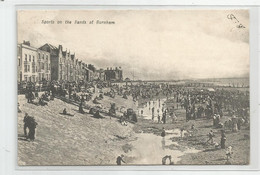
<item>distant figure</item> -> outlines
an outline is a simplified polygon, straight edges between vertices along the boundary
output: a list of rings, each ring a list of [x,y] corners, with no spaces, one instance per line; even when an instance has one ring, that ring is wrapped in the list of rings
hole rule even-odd
[[[166,133],[165,128],[163,126],[161,136],[164,137],[165,137]]]
[[[154,120],[154,107],[152,107],[152,120]]]
[[[176,123],[177,121],[177,117],[173,111],[172,116],[172,123]]]
[[[63,113],[65,116],[67,113],[66,108],[64,108]]]
[[[225,145],[226,139],[225,131],[223,130],[221,130],[221,149],[225,149]]]
[[[104,118],[100,115],[100,111],[98,109],[94,115],[94,118]]]
[[[31,139],[29,140],[34,141],[35,137],[35,130],[37,125],[38,125],[34,118],[34,117],[29,116],[28,113],[26,113],[23,122],[24,120],[24,134],[26,138],[27,139]],[[28,136],[27,133],[27,127],[29,130]]]
[[[228,162],[231,157],[232,159],[231,155],[233,154],[232,147],[233,146],[229,146],[226,151],[227,160]]]
[[[24,125],[24,135],[27,139],[27,128],[29,128],[29,119],[30,121],[28,113],[25,113],[24,120],[23,119]]]
[[[66,108],[65,107],[62,113],[59,113],[63,115],[73,116],[76,114],[71,114],[67,112]]]
[[[44,101],[43,97],[40,97],[39,99],[39,103],[38,101],[39,105],[43,106],[48,105],[48,103]]]
[[[184,129],[182,127],[180,131],[181,137],[181,139],[184,135]]]
[[[158,123],[162,122],[160,120],[160,116],[159,113],[157,119],[158,117]]]
[[[166,125],[166,112],[164,112],[163,115],[162,120],[164,125],[165,123]]]
[[[166,165],[166,162],[168,158],[169,160],[169,165],[174,165],[174,164],[171,160],[171,156],[169,155],[167,155],[163,157],[162,160],[162,165]]]
[[[238,130],[242,129],[241,128],[241,125],[245,123],[245,121],[242,117],[238,119],[237,126]]]
[[[116,161],[117,165],[121,165],[121,162],[126,163],[123,159],[124,155],[123,154],[120,156],[118,156]]]
[[[162,129],[161,135],[162,139],[161,144],[162,142],[162,148],[164,151],[165,147],[165,137],[166,133],[164,127]]]
[[[83,103],[81,102],[79,106],[79,112],[82,114],[86,113],[85,112],[83,109]]]
[[[232,120],[232,130],[233,132],[237,132],[238,131],[238,127],[237,122],[238,124],[237,119],[237,118],[234,114],[231,120]]]
[[[19,102],[17,106],[18,108],[18,113],[19,113],[23,112],[20,110],[20,106]]]
[[[216,123],[216,114],[214,114],[213,119],[213,126],[214,126],[218,125]]]
[[[34,141],[35,137],[35,131],[36,127],[38,124],[35,120],[33,116],[30,120],[29,126],[29,130],[28,139],[29,137],[30,141]]]
[[[214,141],[213,140],[214,134],[212,130],[208,133],[209,141],[208,139],[207,144],[210,140],[212,145]]]

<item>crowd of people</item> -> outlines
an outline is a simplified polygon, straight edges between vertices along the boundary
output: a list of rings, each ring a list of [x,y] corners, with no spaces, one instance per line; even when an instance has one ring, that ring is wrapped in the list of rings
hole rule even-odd
[[[185,111],[186,121],[202,119],[201,118],[213,120],[212,128],[221,128],[221,135],[220,148],[225,149],[226,136],[225,131],[229,130],[233,132],[239,131],[244,123],[249,123],[249,91],[242,91],[235,88],[221,88],[215,87],[213,90],[199,87],[186,87],[183,85],[171,85],[167,83],[155,84],[157,83],[122,85],[103,82],[73,82],[69,83],[61,82],[51,82],[46,86],[46,90],[40,96],[38,90],[32,85],[28,85],[26,88],[25,94],[28,103],[31,103],[43,106],[48,105],[48,101],[52,100],[56,97],[64,97],[79,103],[79,112],[83,114],[85,113],[84,106],[85,101],[93,100],[93,104],[100,104],[100,101],[106,96],[113,98],[117,95],[125,99],[132,98],[135,103],[137,100],[140,105],[148,103],[152,114],[150,119],[154,120],[157,113],[157,122],[160,123],[165,124],[169,122],[169,117],[171,123],[176,123],[177,119],[176,110],[181,109]],[[28,113],[24,120],[24,131],[26,136],[31,140],[34,140],[35,130],[37,124],[33,117],[28,117]],[[121,125],[127,125],[130,116],[132,121],[137,122],[137,116],[134,111],[129,110],[124,112],[120,119]],[[93,108],[91,108],[89,112],[96,118],[102,118],[100,111]],[[116,104],[111,104],[111,109],[107,112],[111,116],[116,116]],[[214,133],[213,133],[212,129],[208,135],[209,138],[207,142],[213,144]],[[154,99],[158,99],[159,103],[159,108],[151,104]],[[230,117],[225,122],[221,122],[224,115],[228,115]],[[65,108],[61,114],[73,116],[73,115],[68,113]],[[159,101],[163,98],[167,99],[164,104]],[[26,132],[26,128],[29,128],[29,132],[28,137]],[[108,91],[103,92],[104,88],[109,89]],[[98,96],[94,97],[92,96],[98,92]],[[141,109],[141,115],[144,113]]]

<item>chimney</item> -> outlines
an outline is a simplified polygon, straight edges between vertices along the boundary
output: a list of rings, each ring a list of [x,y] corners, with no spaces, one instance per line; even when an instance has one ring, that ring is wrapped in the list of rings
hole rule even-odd
[[[30,46],[30,42],[29,41],[25,41],[24,39],[23,44]]]
[[[61,50],[62,52],[62,45],[59,45],[59,52]]]

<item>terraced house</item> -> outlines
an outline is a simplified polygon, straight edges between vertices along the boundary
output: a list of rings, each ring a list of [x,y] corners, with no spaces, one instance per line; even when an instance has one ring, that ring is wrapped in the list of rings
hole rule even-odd
[[[76,58],[75,53],[72,54],[70,51],[63,49],[62,44],[57,47],[47,43],[39,48],[33,47],[31,46],[29,41],[25,41],[21,44],[18,44],[17,54],[18,62],[18,73],[17,71],[18,82],[41,82],[46,80],[49,81],[65,81],[69,82],[90,81],[123,81],[123,73],[121,67],[117,68],[111,68],[106,70],[102,69],[97,69],[93,64],[87,64]]]
[[[46,43],[46,44],[40,47],[40,49],[50,53],[51,63],[51,80],[62,81],[66,81],[73,82],[73,81],[77,82],[82,80],[86,80],[85,76],[86,72],[85,66],[87,66],[87,64],[83,64],[81,60],[76,59],[75,53],[71,55],[70,51],[67,51],[67,48],[64,52],[62,45],[59,45],[59,47],[56,47],[50,44]]]
[[[50,63],[50,53],[47,52],[37,48],[31,46],[29,41],[25,41],[22,43],[17,45],[17,76],[18,82],[34,82],[34,83],[43,81],[44,80],[50,81],[51,79],[50,74],[51,76]]]

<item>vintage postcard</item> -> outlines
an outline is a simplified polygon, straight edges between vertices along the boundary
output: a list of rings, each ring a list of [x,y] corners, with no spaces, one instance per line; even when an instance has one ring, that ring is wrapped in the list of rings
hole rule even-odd
[[[249,74],[250,70],[249,41],[249,11],[244,9],[205,9],[197,10],[191,9],[175,10],[171,9],[151,10],[98,10],[17,10],[17,76],[18,98],[18,165],[70,165],[74,166],[101,165],[123,166],[134,165],[163,165],[167,166],[188,165],[250,165],[250,119]]]

